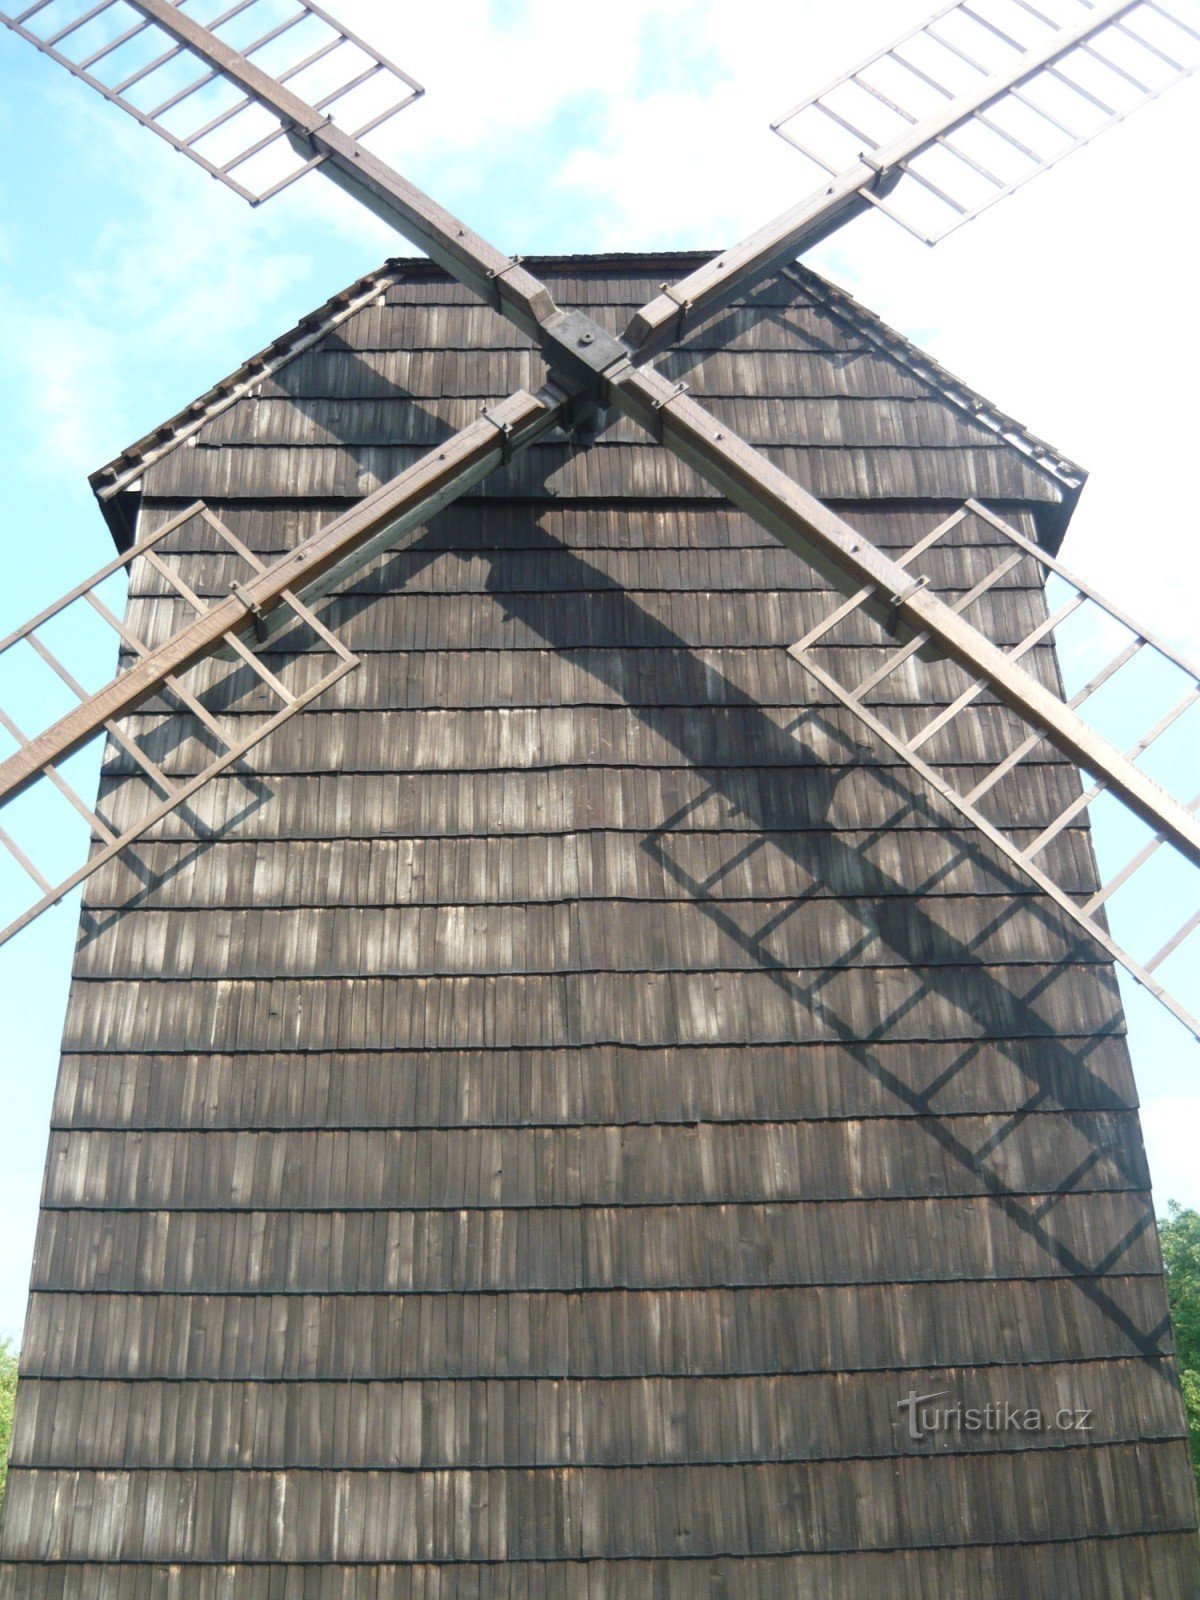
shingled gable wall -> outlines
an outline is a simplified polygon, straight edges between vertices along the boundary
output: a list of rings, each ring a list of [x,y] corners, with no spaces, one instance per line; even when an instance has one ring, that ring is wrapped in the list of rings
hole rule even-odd
[[[518,1600],[782,1596],[1175,1596],[1193,1592],[1195,1510],[1128,1056],[1112,968],[812,689],[785,651],[825,603],[811,572],[623,423],[584,456],[555,441],[529,452],[323,609],[364,664],[254,755],[254,776],[216,780],[196,809],[91,881],[66,1028],[0,1552],[13,1595]],[[517,334],[434,272],[394,269],[386,293],[143,470],[146,526],[200,494],[262,555],[278,552],[539,368]],[[972,493],[1050,536],[1072,481],[893,355],[814,278],[777,277],[664,362],[740,431],[895,551]],[[1088,1437],[996,1431],[911,1441],[895,1404],[910,1390],[1094,1414]],[[675,262],[559,263],[551,288],[619,328]],[[1037,829],[1075,789],[1070,769],[1048,761],[1002,799],[1015,823]],[[985,612],[995,638],[1014,639],[1042,612],[1038,593],[1002,586]],[[965,589],[990,562],[985,527],[969,523],[941,559]],[[952,724],[966,765],[995,747],[998,711],[981,704]],[[146,571],[130,603],[139,626],[166,633],[175,611]],[[189,583],[216,594],[229,575],[199,544],[177,555]],[[1087,834],[1069,830],[1055,848],[1073,883],[1094,881]],[[176,722],[162,749],[170,770],[192,770],[198,745]],[[114,754],[104,788],[119,816],[134,784]]]

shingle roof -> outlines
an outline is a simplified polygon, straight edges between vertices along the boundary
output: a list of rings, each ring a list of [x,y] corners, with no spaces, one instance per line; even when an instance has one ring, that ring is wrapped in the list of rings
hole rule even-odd
[[[121,548],[132,537],[127,494],[144,486],[146,472],[162,467],[157,486],[168,483],[181,494],[218,495],[224,484],[185,460],[165,465],[182,444],[232,444],[239,429],[226,414],[249,397],[297,396],[311,386],[303,358],[322,368],[333,399],[345,390],[386,399],[389,380],[381,373],[372,389],[357,372],[341,383],[315,355],[353,322],[369,323],[371,311],[404,283],[444,284],[444,302],[464,309],[444,330],[462,353],[452,379],[437,375],[438,400],[460,394],[465,405],[439,409],[439,419],[459,425],[478,407],[469,403],[536,381],[542,368],[528,341],[423,258],[389,261],[330,300],[183,410],[92,475],[92,483]],[[924,417],[920,435],[929,448],[1005,446],[997,456],[977,455],[971,492],[982,498],[1035,501],[1042,506],[1038,530],[1045,543],[1058,547],[1086,474],[941,367],[846,294],[798,264],[785,275],[802,293],[794,295],[775,277],[734,305],[760,308],[775,298],[808,308],[808,322],[831,330],[830,348],[797,338],[798,329],[785,330],[777,344],[782,359],[796,361],[801,345],[808,342],[808,371],[779,392],[845,401],[873,398],[873,393],[943,405],[946,414],[938,437]],[[531,257],[530,268],[549,279],[562,302],[593,305],[589,287],[603,279],[602,304],[635,307],[651,287],[708,259],[704,252]],[[401,468],[434,439],[432,433],[399,442],[379,411],[374,432],[346,433],[311,465],[311,492],[355,498]],[[719,404],[731,382],[720,356],[734,312],[717,314],[687,336],[680,351],[659,361],[670,375],[686,372],[695,390]],[[775,459],[827,498],[852,499],[869,486],[853,447],[883,440],[824,439],[826,456],[784,453]],[[621,468],[636,491],[709,493],[691,474],[644,448],[623,458]],[[566,477],[553,485],[556,493],[597,492],[602,474],[600,463],[557,448]],[[753,442],[802,445],[815,419],[793,410],[793,437],[748,416],[729,417],[732,426],[745,426]],[[265,450],[249,474],[225,454],[240,493],[259,493],[281,468]],[[854,345],[877,356],[872,383],[838,380],[837,371]],[[938,493],[933,455],[923,482],[898,475],[899,455],[890,464],[895,493],[920,496]],[[509,475],[512,486],[542,484],[548,475],[541,452]],[[631,425],[619,425],[606,439],[640,440]],[[405,392],[415,398],[430,380],[413,382],[404,366]],[[842,445],[849,451],[837,466],[829,453]],[[251,429],[239,443],[265,444]],[[509,351],[507,363],[482,354]],[[822,403],[822,421],[835,409]],[[615,332],[622,319],[609,315]]]

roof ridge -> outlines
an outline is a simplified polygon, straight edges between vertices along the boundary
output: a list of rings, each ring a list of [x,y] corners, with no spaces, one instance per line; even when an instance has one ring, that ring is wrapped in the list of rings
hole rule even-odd
[[[133,541],[120,497],[137,490],[143,472],[184,443],[263,381],[367,306],[379,302],[391,286],[416,277],[452,281],[449,274],[426,257],[391,258],[338,293],[175,414],[90,475],[89,480],[120,549]],[[842,289],[796,261],[778,270],[830,313],[865,337],[879,352],[935,390],[947,402],[1002,439],[1063,488],[1064,498],[1054,518],[1054,544],[1060,542],[1087,473],[969,386]],[[713,252],[682,250],[529,256],[522,259],[541,271],[604,271],[634,266],[661,271],[683,270],[711,259]]]

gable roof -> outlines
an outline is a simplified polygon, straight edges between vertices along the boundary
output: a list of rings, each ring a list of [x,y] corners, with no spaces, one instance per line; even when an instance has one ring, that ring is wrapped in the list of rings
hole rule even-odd
[[[891,398],[934,401],[944,407],[952,424],[939,444],[1001,448],[1013,457],[1004,472],[969,486],[967,492],[1039,505],[1039,535],[1052,549],[1059,545],[1086,476],[1082,469],[989,402],[847,294],[797,263],[691,330],[681,346],[659,359],[664,372],[687,371],[692,388],[716,408],[745,387],[742,369],[732,384],[721,364],[737,309],[804,305],[809,334],[837,329],[840,339],[804,338],[793,323],[776,344],[782,354],[825,349],[825,366],[845,365],[846,345],[878,364],[873,388]],[[404,295],[402,285],[412,284],[422,299],[473,309],[475,336],[444,339],[448,348],[534,351],[532,343],[426,259],[391,259],[329,300],[171,418],[92,474],[90,481],[119,549],[132,543],[135,509],[147,474],[163,466],[182,446],[206,442],[226,448],[244,441],[220,418],[243,402],[306,391],[298,363],[311,352],[330,348],[357,318]],[[603,320],[602,307],[641,303],[660,277],[670,280],[710,258],[707,251],[528,257],[529,268],[547,279],[561,304],[582,303]],[[331,497],[357,497],[375,485],[364,481],[362,454],[374,441],[342,440],[356,456],[355,470],[347,477],[346,460],[329,457],[315,479]],[[782,456],[779,462],[827,498],[859,499],[853,473],[805,472],[805,462]],[[176,463],[163,469],[182,493],[218,496],[220,487]],[[834,392],[812,397],[835,402],[861,397],[854,384],[834,384]],[[937,499],[939,484],[925,481],[899,491]],[[605,436],[607,443],[641,436],[620,423]],[[407,464],[393,452],[379,467],[383,477]],[[813,448],[810,419],[794,445]],[[483,383],[481,393],[493,399],[504,384]],[[437,397],[453,392],[451,385],[437,384]]]

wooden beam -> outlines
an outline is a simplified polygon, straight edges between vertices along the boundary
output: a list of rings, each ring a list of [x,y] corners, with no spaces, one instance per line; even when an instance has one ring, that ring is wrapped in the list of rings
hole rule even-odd
[[[269,613],[281,603],[287,590],[305,598],[321,593],[478,482],[510,456],[556,425],[568,404],[567,397],[554,387],[536,394],[518,391],[251,579],[236,594],[218,602],[158,648],[148,653],[90,698],[0,764],[0,804],[16,796],[38,779],[48,766],[59,763],[101,731],[109,721],[125,715],[198,660],[221,649],[229,637],[255,631],[256,612]]]
[[[325,156],[324,170],[335,182],[489,303],[493,304],[531,334],[557,309],[547,289],[515,260],[497,249],[370,152],[353,137],[173,4],[171,0],[128,0],[132,7],[274,114],[288,128],[304,153]]]
[[[959,97],[873,153],[869,164],[861,159],[830,180],[827,186],[784,212],[647,303],[635,314],[623,335],[639,362],[650,358],[678,339],[684,326],[706,316],[870,206],[862,191],[885,184],[888,175],[908,160],[1070,52],[1094,34],[1142,4],[1144,0],[1098,0],[1075,25],[1052,35],[1045,44],[1015,59],[1010,67],[988,78],[969,93]]]
[[[1042,730],[1061,752],[1096,776],[1155,832],[1164,831],[1187,858],[1200,866],[1200,821],[977,629],[846,522],[655,370],[627,365],[608,374],[611,402],[700,472],[705,479],[846,593],[870,585],[878,596],[876,612],[916,633],[926,632],[942,652],[988,684],[993,693],[1031,725]]]

